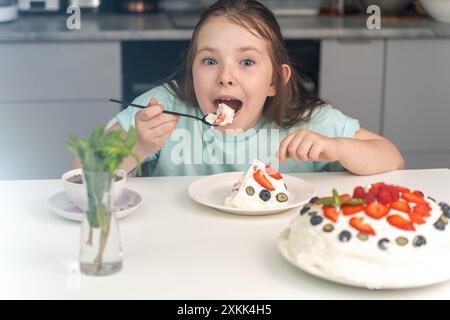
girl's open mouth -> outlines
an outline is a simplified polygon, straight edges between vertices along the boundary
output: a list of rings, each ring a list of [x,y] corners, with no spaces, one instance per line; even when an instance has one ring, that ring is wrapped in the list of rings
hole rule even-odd
[[[232,98],[222,98],[222,97],[214,100],[214,104],[216,108],[217,109],[221,103],[225,104],[229,107],[234,110],[236,116],[239,111],[242,107],[243,104],[241,100]]]

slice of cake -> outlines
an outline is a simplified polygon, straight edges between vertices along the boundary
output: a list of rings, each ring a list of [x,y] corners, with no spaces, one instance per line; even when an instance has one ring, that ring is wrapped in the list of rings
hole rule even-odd
[[[255,159],[253,163],[246,173],[243,174],[237,183],[233,186],[231,195],[225,199],[225,205],[230,207],[243,208],[262,208],[286,206],[288,201],[289,195],[285,184],[281,174],[267,165],[260,161]]]
[[[352,196],[346,194],[340,195],[334,190],[332,197],[314,198],[300,210],[300,214],[291,221],[286,247],[292,259],[301,265],[316,269],[344,282],[359,283],[371,288],[398,287],[427,284],[450,278],[448,272],[450,265],[450,231],[446,231],[450,212],[450,206],[443,202],[437,203],[435,199],[426,196],[421,192],[398,186],[381,183],[373,184],[364,188],[360,186],[355,188]]]
[[[206,116],[205,120],[209,123],[215,125],[224,126],[228,124],[231,124],[233,120],[235,111],[227,105],[223,103],[220,103],[218,107],[217,113],[211,113]]]

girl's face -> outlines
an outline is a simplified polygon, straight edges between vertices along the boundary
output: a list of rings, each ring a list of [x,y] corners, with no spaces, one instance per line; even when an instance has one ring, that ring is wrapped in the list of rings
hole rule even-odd
[[[263,107],[267,96],[275,96],[275,87],[272,82],[272,75],[273,67],[270,59],[267,42],[259,38],[243,27],[238,25],[223,17],[215,17],[206,22],[199,31],[197,42],[197,50],[192,68],[194,88],[197,100],[204,115],[216,111],[219,103],[224,103],[235,110],[235,117],[232,124],[217,128],[223,132],[228,129],[239,129],[246,130],[254,127],[262,115]]]

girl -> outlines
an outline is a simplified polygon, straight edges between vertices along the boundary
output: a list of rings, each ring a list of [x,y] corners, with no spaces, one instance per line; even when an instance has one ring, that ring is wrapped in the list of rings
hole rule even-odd
[[[131,125],[136,127],[138,137],[135,152],[143,162],[148,175],[202,175],[233,171],[245,171],[254,158],[269,162],[282,172],[326,171],[346,169],[354,174],[366,175],[404,168],[404,160],[395,146],[385,138],[359,127],[359,122],[346,116],[306,90],[300,77],[291,66],[283,41],[279,26],[273,14],[257,1],[247,0],[216,1],[201,17],[194,30],[185,62],[166,83],[147,92],[135,99],[134,103],[149,106],[145,109],[129,107],[116,116],[117,122],[108,130],[122,130],[125,135]],[[214,129],[206,126],[199,121],[163,113],[163,108],[200,117],[217,110],[219,103],[224,103],[234,109],[235,117],[232,123],[224,127]],[[126,159],[121,167],[128,171],[134,170],[135,159]],[[274,153],[280,162],[274,162]]]

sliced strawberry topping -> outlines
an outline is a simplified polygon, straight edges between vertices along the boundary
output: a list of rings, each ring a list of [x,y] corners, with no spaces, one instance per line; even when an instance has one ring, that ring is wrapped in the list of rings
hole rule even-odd
[[[271,177],[277,180],[278,180],[282,179],[282,175],[277,171],[270,167],[271,166],[266,165],[265,169],[267,174]]]
[[[383,182],[379,182],[371,184],[371,187],[375,189],[379,189],[381,186],[385,186],[386,184]]]
[[[409,212],[411,213],[408,213],[410,219],[413,224],[424,224],[425,222],[424,218],[420,214],[413,212]]]
[[[355,187],[353,194],[353,198],[356,199],[364,199],[365,195],[365,191],[363,187],[362,186],[359,186]]]
[[[343,215],[348,216],[364,211],[364,205],[345,205],[341,207],[343,214]]]
[[[413,191],[413,194],[418,196],[419,197],[423,198],[423,194],[419,191]]]
[[[422,216],[423,217],[429,217],[430,215],[431,210],[432,210],[429,205],[425,204],[418,204],[413,208],[413,212],[418,214]]]
[[[409,193],[410,191],[410,189],[404,187],[398,186],[395,187],[399,190],[399,192],[403,193],[401,194],[405,193]]]
[[[339,215],[339,214],[335,207],[333,206],[324,206],[323,208],[324,216],[330,220],[336,223],[338,219]]]
[[[407,213],[408,213],[412,210],[407,202],[399,201],[395,201],[391,203],[391,208]]]
[[[424,198],[416,194],[408,192],[404,193],[402,194],[404,195],[402,195],[404,199],[410,202],[413,202],[419,204],[424,204],[428,203],[424,200]]]
[[[363,217],[352,217],[349,222],[351,226],[361,232],[369,234],[375,236],[376,234],[373,228],[368,224],[364,224],[362,223],[364,219]]]
[[[384,205],[388,205],[392,200],[390,194],[387,190],[382,190],[379,194],[377,198],[379,203],[383,204]]]
[[[259,184],[264,188],[270,191],[274,191],[275,189],[270,181],[264,176],[263,172],[259,169],[253,175],[254,178],[257,182]]]
[[[383,217],[389,213],[390,207],[388,206],[386,206],[380,203],[375,203],[375,202],[367,205],[367,206],[365,209],[366,214],[371,217],[375,219],[379,219]]]
[[[395,186],[391,185],[388,186],[388,191],[391,197],[392,202],[393,201],[395,201],[399,200],[400,196],[400,192]]]
[[[344,195],[340,195],[339,197],[341,205],[345,204],[346,203],[351,200],[351,198],[349,194],[342,194]]]
[[[373,203],[375,200],[375,196],[374,194],[369,192],[369,193],[366,194],[364,198],[364,202],[368,204]]]
[[[387,220],[391,225],[397,228],[408,231],[415,231],[415,228],[412,222],[406,219],[399,215],[392,215],[388,217]]]

